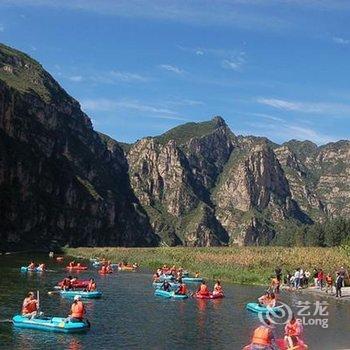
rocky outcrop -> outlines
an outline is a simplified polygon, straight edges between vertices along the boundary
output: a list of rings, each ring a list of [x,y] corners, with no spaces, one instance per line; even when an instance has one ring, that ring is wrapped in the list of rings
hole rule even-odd
[[[0,249],[43,248],[66,245],[114,245],[131,246],[158,245],[158,239],[151,229],[147,216],[130,186],[128,175],[128,166],[124,153],[117,144],[109,149],[93,129],[89,118],[82,112],[78,103],[64,92],[49,74],[45,72],[39,64],[20,52],[0,45]],[[11,66],[11,70],[2,68]]]
[[[94,131],[89,118],[81,110],[78,102],[71,98],[39,64],[23,53],[0,44],[0,248],[64,245],[171,245],[204,246],[236,244],[270,244],[284,227],[290,224],[310,224],[336,217],[347,217],[350,213],[350,141],[341,141],[319,147],[311,142],[292,140],[281,145],[277,145],[265,138],[234,135],[221,117],[215,117],[210,121],[180,125],[157,137],[147,137],[131,145],[120,143],[103,134]]]

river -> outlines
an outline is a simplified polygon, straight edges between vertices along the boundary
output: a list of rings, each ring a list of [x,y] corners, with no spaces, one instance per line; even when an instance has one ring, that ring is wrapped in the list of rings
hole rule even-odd
[[[150,271],[142,270],[138,272],[120,272],[106,276],[100,276],[92,266],[89,271],[77,274],[84,279],[92,276],[96,279],[98,288],[104,293],[102,299],[86,302],[88,318],[92,325],[90,331],[84,334],[70,335],[29,330],[15,329],[8,320],[15,314],[19,312],[23,298],[29,290],[40,290],[41,308],[47,315],[66,316],[72,302],[57,295],[48,295],[48,291],[53,290],[53,286],[66,275],[64,268],[67,263],[58,263],[42,255],[36,255],[34,260],[46,262],[49,268],[56,272],[34,273],[20,273],[19,267],[27,264],[32,255],[0,255],[0,349],[68,349],[72,350],[91,349],[226,349],[239,350],[248,343],[253,329],[259,322],[258,317],[245,309],[245,304],[256,299],[263,292],[263,288],[237,285],[224,285],[226,297],[221,300],[198,300],[191,298],[184,300],[171,300],[154,297]],[[319,325],[304,325],[305,339],[311,350],[329,350],[350,348],[350,305],[346,302],[324,299],[308,294],[283,292],[281,299],[295,310],[300,310],[297,306],[298,302],[310,302],[310,311],[314,314],[319,301],[328,302],[321,314],[312,318],[327,319],[328,328],[323,328]],[[276,335],[282,335],[282,326],[278,325],[275,331]],[[311,317],[307,317],[306,322],[312,323]]]

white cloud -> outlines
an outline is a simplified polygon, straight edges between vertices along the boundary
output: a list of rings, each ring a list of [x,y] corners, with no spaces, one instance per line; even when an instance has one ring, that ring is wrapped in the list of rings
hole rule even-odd
[[[160,68],[168,71],[173,72],[177,74],[183,74],[184,72],[184,70],[174,65],[164,64],[163,64],[159,66]]]
[[[272,107],[280,110],[287,111],[292,111],[304,113],[318,114],[337,115],[350,115],[350,105],[339,103],[317,102],[309,102],[289,101],[280,99],[270,98],[258,98],[257,101],[258,103]]]
[[[69,79],[70,80],[74,82],[80,82],[84,79],[83,78],[81,75],[77,75],[75,76],[70,76]]]
[[[333,37],[333,41],[338,44],[343,45],[348,45],[350,42],[350,40],[339,37]]]
[[[145,113],[144,117],[178,120],[187,120],[179,115],[176,111],[161,106],[157,106],[143,103],[137,100],[119,100],[99,98],[100,99],[83,99],[81,103],[82,108],[90,112],[114,112],[128,110],[140,112]]]
[[[110,75],[115,79],[119,81],[126,82],[144,82],[148,81],[148,78],[139,74],[135,73],[126,72],[113,70],[113,71],[110,72]]]
[[[61,0],[57,1],[51,0],[2,0],[2,3],[9,6],[36,6],[40,7],[44,6],[53,8],[55,10],[58,8],[65,8],[70,10],[94,12],[104,15],[131,18],[143,18],[153,20],[169,21],[187,23],[203,26],[208,25],[226,25],[244,28],[251,30],[263,30],[268,28],[279,29],[282,27],[289,27],[291,24],[265,10],[264,1],[241,0],[193,1],[153,0],[154,1],[142,0],[135,1],[125,0],[106,0],[102,1],[92,0]],[[251,8],[256,4],[256,8]]]
[[[319,145],[331,142],[336,141],[336,137],[319,132],[312,128],[302,125],[298,125],[290,123],[283,121],[276,121],[276,123],[255,122],[247,123],[251,130],[249,132],[245,130],[244,134],[252,134],[267,137],[273,140],[277,140],[278,142],[293,139],[302,140],[300,141],[308,140],[312,141]]]
[[[114,70],[106,72],[94,72],[90,74],[83,76],[79,74],[69,76],[65,77],[74,82],[79,82],[83,81],[95,83],[100,84],[109,84],[113,85],[121,82],[124,83],[133,83],[148,82],[151,78],[135,73],[127,72],[125,71]]]

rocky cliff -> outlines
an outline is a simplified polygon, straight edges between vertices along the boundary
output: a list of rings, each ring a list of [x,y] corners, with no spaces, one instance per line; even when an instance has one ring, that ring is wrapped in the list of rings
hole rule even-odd
[[[287,224],[311,224],[335,217],[347,217],[350,213],[350,141],[341,141],[319,147],[311,142],[289,141],[279,146],[264,138],[235,136],[220,116],[206,122],[181,125],[157,137],[147,137],[133,144],[122,144],[92,129],[90,120],[80,109],[78,102],[71,98],[39,64],[23,53],[0,45],[0,247],[49,246],[56,245],[123,245],[127,246],[164,244],[169,245],[206,246],[236,244],[270,244]]]
[[[131,146],[127,156],[131,183],[136,195],[147,212],[153,228],[166,244],[183,244],[192,246],[238,244],[269,244],[287,224],[311,224],[335,217],[346,217],[350,208],[349,198],[350,180],[350,141],[341,141],[320,147],[308,141],[301,142],[292,140],[282,145],[277,145],[264,138],[235,136],[219,116],[210,121],[202,123],[190,123],[179,126],[158,137],[144,139]]]
[[[39,64],[23,53],[1,45],[0,50],[0,249],[7,249],[51,247],[57,245],[111,245],[140,246],[158,244],[158,238],[153,232],[146,215],[130,187],[127,162],[123,151],[116,142],[109,142],[93,130],[90,120],[81,110],[78,102],[71,98]]]

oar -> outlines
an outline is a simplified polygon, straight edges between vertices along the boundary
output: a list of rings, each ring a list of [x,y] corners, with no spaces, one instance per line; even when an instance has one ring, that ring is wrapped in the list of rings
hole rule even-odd
[[[40,297],[39,290],[37,290],[37,298],[38,310],[37,310],[39,314],[40,308]]]
[[[55,290],[53,291],[49,291],[48,294],[49,295],[59,294],[61,291],[62,290]]]

